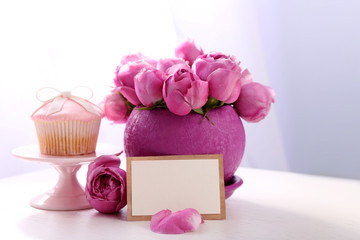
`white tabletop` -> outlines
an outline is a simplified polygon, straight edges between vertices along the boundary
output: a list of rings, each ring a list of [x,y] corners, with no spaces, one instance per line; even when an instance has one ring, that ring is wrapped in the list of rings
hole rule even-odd
[[[239,168],[237,174],[243,178],[244,183],[226,203],[227,220],[207,220],[197,232],[180,235],[162,235],[151,232],[148,222],[126,222],[126,208],[116,215],[103,215],[93,209],[77,211],[48,211],[36,209],[29,206],[29,200],[33,197],[48,190],[57,182],[57,172],[52,169],[17,176],[0,180],[0,239],[104,239],[242,239],[260,239],[273,240],[289,239],[294,240],[319,239],[360,240],[360,181],[304,175],[291,173],[243,168]],[[81,183],[85,183],[86,166],[79,170],[78,178]]]

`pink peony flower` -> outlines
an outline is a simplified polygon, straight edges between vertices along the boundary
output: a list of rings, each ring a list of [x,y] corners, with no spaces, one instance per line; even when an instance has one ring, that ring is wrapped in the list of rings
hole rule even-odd
[[[165,73],[167,70],[169,68],[174,65],[179,64],[184,64],[186,63],[185,60],[184,60],[180,58],[166,58],[164,59],[159,59],[159,61],[157,63],[157,69]]]
[[[85,190],[86,197],[92,207],[93,207],[98,211],[102,213],[112,213],[117,212],[127,204],[126,187],[126,172],[119,167],[121,162],[117,156],[113,155],[104,155],[97,158],[89,165],[87,175],[87,181],[86,185]]]
[[[106,118],[111,121],[121,124],[122,123],[126,123],[127,120],[130,114],[130,111],[127,106],[126,101],[119,93],[116,89],[113,92],[106,96],[104,103],[104,110]]]
[[[210,96],[226,103],[232,103],[236,101],[239,96],[241,87],[241,74],[242,70],[239,65],[241,63],[237,61],[235,57],[227,55],[220,53],[214,52],[209,54],[203,55],[197,58],[192,67],[194,71],[201,79],[209,82],[209,91]]]
[[[190,208],[189,208],[173,213],[169,210],[163,210],[152,216],[151,220],[150,227],[153,232],[165,234],[180,234],[188,232],[195,231],[198,229],[200,224],[204,222],[201,216],[197,210]]]
[[[148,63],[154,67],[156,67],[157,63],[156,60],[150,58],[146,56],[139,52],[140,53],[125,55],[121,60],[121,64],[118,66],[122,67],[121,66],[126,64],[130,62],[134,62],[143,60]]]
[[[135,92],[134,85],[134,78],[136,75],[142,71],[149,69],[155,69],[152,65],[145,61],[141,60],[133,62],[128,62],[128,63],[117,68],[115,75],[114,82],[120,93],[130,102],[135,105],[139,105],[140,101],[137,96]]]
[[[161,72],[160,70],[154,69],[149,69],[151,70],[146,70],[142,72],[135,76],[135,91],[140,101],[144,106],[148,107],[152,106],[157,102],[161,100],[162,100],[162,89],[164,81],[166,77],[165,73]]]
[[[197,47],[194,42],[193,40],[186,40],[178,45],[175,50],[175,56],[179,58],[183,58],[184,60],[188,61],[190,66],[192,65],[196,58],[204,53],[202,49]]]
[[[258,122],[266,117],[271,107],[271,103],[275,103],[275,94],[274,90],[270,87],[265,86],[259,83],[253,82],[242,86],[242,89],[239,98],[235,103],[235,107],[241,117],[245,120],[249,122]]]
[[[208,99],[209,91],[208,86],[208,82],[201,80],[198,76],[193,73],[188,65],[184,64],[178,64],[171,67],[166,71],[169,76],[165,81],[163,87],[163,97],[169,110],[174,113],[182,116],[187,114],[193,109],[199,109],[204,106]]]

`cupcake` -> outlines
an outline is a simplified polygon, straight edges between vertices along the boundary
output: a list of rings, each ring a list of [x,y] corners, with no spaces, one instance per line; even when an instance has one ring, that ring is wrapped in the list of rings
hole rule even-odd
[[[31,116],[35,124],[41,154],[57,156],[70,156],[88,154],[94,153],[96,148],[97,141],[101,120],[104,115],[102,109],[87,100],[71,95],[71,92],[62,92],[60,95],[46,102],[38,109]]]

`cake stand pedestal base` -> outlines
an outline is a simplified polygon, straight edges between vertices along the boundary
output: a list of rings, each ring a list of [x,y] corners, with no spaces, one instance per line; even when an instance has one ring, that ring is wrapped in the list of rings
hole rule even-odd
[[[80,184],[76,176],[77,171],[81,168],[82,165],[93,161],[97,157],[103,155],[120,155],[122,151],[119,147],[111,145],[98,143],[97,148],[95,153],[87,155],[75,156],[49,156],[40,154],[38,145],[32,145],[20,147],[13,150],[12,152],[15,157],[31,161],[52,164],[59,174],[59,178],[57,183],[52,189],[45,193],[35,197],[30,201],[30,205],[35,208],[46,210],[78,210],[91,208],[91,207],[86,198],[84,189]]]
[[[69,166],[64,166],[54,165],[55,169],[59,172],[59,179],[55,187],[47,192],[36,197],[30,200],[30,205],[33,207],[46,210],[74,210],[87,209],[91,207],[86,198],[85,193],[83,188],[78,181],[76,174],[79,169],[80,169],[81,165]]]

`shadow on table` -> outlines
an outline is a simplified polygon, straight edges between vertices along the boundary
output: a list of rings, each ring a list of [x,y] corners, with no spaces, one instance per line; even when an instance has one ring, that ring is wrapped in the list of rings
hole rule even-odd
[[[321,239],[356,240],[360,239],[360,235],[355,229],[355,225],[346,227],[334,225],[331,221],[327,222],[296,213],[288,212],[283,210],[261,205],[256,203],[231,198],[226,201],[227,220],[207,220],[196,233],[182,235],[181,238],[188,239],[222,239],[262,239],[266,240],[293,239],[291,240],[299,239],[303,240],[310,239]],[[40,210],[32,215],[22,220],[18,225],[18,229],[30,238],[41,239],[116,239],[121,237],[126,230],[126,238],[145,239],[164,239],[169,238],[165,235],[153,234],[150,229],[149,222],[144,221],[138,222],[126,221],[126,207],[117,214],[100,214],[94,209],[79,211],[44,211]]]
[[[104,234],[111,232],[115,228],[121,228],[122,223],[126,223],[127,213],[126,208],[115,214],[102,214],[93,209],[74,211],[51,211],[39,210],[21,221],[18,225],[18,229],[25,235],[35,239],[84,239],[87,235],[92,235],[94,239],[102,239]]]

